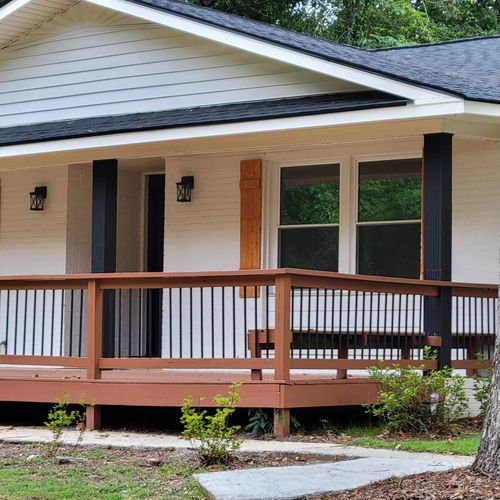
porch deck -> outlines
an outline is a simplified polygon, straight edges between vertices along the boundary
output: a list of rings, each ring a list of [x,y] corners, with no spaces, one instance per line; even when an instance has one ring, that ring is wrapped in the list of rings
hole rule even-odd
[[[366,369],[375,364],[424,366],[427,370],[446,365],[470,371],[487,366],[475,358],[479,352],[487,364],[493,353],[497,296],[497,286],[361,276],[299,270],[282,269],[207,273],[149,273],[11,277],[0,278],[0,345],[5,353],[0,356],[0,401],[51,402],[66,392],[75,403],[83,397],[88,404],[88,426],[99,427],[99,405],[180,406],[187,395],[209,407],[215,394],[226,392],[229,384],[241,380],[241,407],[273,408],[286,418],[276,419],[276,433],[287,433],[290,408],[363,404],[375,400],[378,386],[366,377]],[[161,300],[161,322],[154,327],[149,320],[153,295]],[[430,346],[438,351],[438,359],[425,359],[424,346]],[[157,340],[159,352],[151,351]]]

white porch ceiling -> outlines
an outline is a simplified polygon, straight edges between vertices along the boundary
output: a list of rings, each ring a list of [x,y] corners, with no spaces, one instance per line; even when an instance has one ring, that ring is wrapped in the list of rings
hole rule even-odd
[[[0,10],[0,49],[10,45],[21,37],[54,18],[57,15],[65,11],[81,0],[32,0],[17,8],[14,6],[22,2],[17,1],[7,4],[4,8]],[[4,16],[1,15],[3,10]]]

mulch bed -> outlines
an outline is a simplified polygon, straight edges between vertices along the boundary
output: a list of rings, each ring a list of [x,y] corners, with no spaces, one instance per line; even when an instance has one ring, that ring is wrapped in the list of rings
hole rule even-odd
[[[108,448],[89,446],[80,447],[68,446],[62,446],[57,451],[53,460],[57,463],[58,459],[85,457],[78,465],[91,467],[110,462],[125,465],[132,464],[147,467],[160,467],[166,464],[182,461],[194,469],[200,466],[195,454],[190,450],[178,450],[174,448],[156,449],[132,448]],[[270,452],[250,453],[239,452],[234,454],[225,468],[231,470],[264,467],[281,467],[295,465],[301,465],[349,460],[349,457],[343,457],[308,454],[295,454]],[[41,444],[24,444],[0,442],[0,459],[10,459],[14,462],[24,462],[30,457],[44,457],[47,453],[47,445]],[[62,467],[72,465],[71,461],[60,460]],[[220,470],[219,466],[207,466],[207,470]],[[100,450],[98,456],[92,456],[92,450]]]
[[[429,500],[487,500],[500,499],[500,480],[484,475],[472,473],[469,469],[458,469],[453,471],[437,473],[429,473],[386,480],[353,490],[314,497],[314,500]]]

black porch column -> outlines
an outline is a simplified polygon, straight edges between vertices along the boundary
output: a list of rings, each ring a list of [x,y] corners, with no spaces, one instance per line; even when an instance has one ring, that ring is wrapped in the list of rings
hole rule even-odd
[[[452,135],[444,132],[424,135],[423,202],[423,250],[424,278],[431,280],[451,281],[452,246]],[[451,306],[451,290],[447,288],[441,288],[438,298],[430,297],[424,300],[424,330],[429,335],[440,335],[442,339],[442,344],[439,355],[439,367],[451,366],[451,321],[452,315]]]
[[[92,234],[91,272],[96,273],[111,273],[116,271],[117,195],[117,160],[98,160],[93,162]],[[114,304],[114,291],[105,291],[103,298],[103,356],[111,358],[114,354],[114,324],[115,317]]]

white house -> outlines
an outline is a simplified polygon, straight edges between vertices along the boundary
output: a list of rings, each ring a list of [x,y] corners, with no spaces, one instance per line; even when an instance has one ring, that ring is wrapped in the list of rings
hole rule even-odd
[[[252,390],[282,392],[295,356],[308,358],[301,368],[334,368],[340,373],[379,357],[379,340],[392,332],[391,345],[381,339],[381,356],[413,357],[399,337],[419,334],[443,336],[442,349],[470,351],[489,351],[494,319],[494,285],[498,280],[498,241],[500,217],[500,36],[381,50],[364,50],[337,44],[173,0],[0,0],[0,275],[0,302],[0,358],[10,367],[0,370],[0,400],[52,400],[63,387],[63,376],[52,371],[50,387],[14,386],[12,378],[34,383],[32,371],[12,370],[12,364],[54,365],[87,370],[87,385],[73,389],[94,396],[98,404],[178,404],[185,390],[170,399],[151,389],[146,399],[143,386],[128,379],[129,400],[98,392],[99,377],[115,377],[114,368],[252,368],[253,379],[243,391],[245,404],[282,408],[328,404],[319,390],[286,402],[277,396],[258,402]],[[451,292],[450,335],[467,332],[468,338],[447,341],[435,322],[444,309],[429,304],[424,320],[424,303],[439,293],[427,283],[428,294],[405,278],[484,284]],[[291,279],[291,304],[276,296],[275,285],[283,275],[247,270],[293,268],[385,277],[347,282],[321,272]],[[87,306],[91,293],[103,301],[103,347],[87,343],[95,309]],[[282,327],[297,333],[291,356],[281,359],[273,334]],[[91,273],[120,273],[116,286],[104,277],[101,286],[116,289],[99,298]],[[273,385],[258,379],[275,362],[283,362]],[[277,311],[281,305],[294,309],[281,324]],[[347,333],[348,341],[325,340],[332,333]],[[357,402],[344,392],[334,404]],[[255,359],[262,347],[272,359]],[[364,397],[373,397],[373,386],[367,383]],[[359,363],[333,364],[343,357]],[[313,365],[319,348],[323,365]],[[377,341],[365,342],[374,329]],[[255,329],[267,336],[258,341]]]

